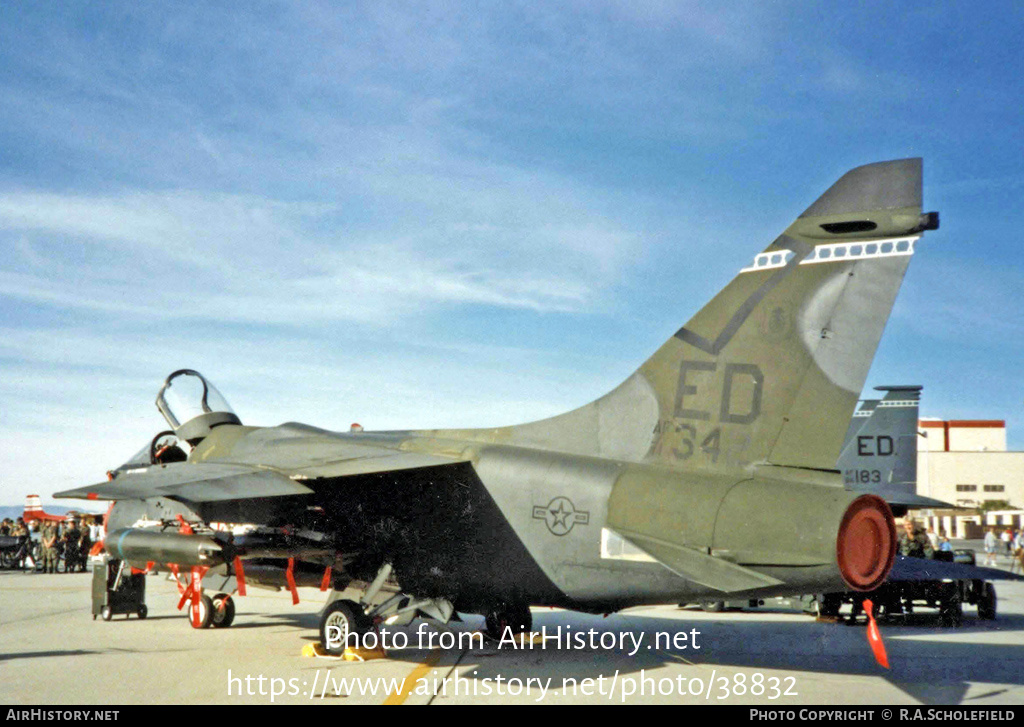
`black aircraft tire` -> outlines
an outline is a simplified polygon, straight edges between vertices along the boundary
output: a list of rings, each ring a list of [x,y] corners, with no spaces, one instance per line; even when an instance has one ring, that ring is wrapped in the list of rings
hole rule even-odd
[[[213,610],[211,620],[211,626],[215,628],[228,628],[233,622],[236,611],[234,602],[230,595],[223,593],[219,593],[212,597]]]
[[[981,593],[977,608],[978,608],[978,615],[980,619],[989,620],[995,620],[997,612],[997,600],[995,588],[991,583],[984,582],[981,587]]]
[[[725,603],[722,601],[703,601],[701,605],[702,610],[706,612],[717,613],[721,612],[725,610]]]
[[[331,655],[338,656],[343,653],[352,633],[361,635],[367,631],[370,625],[361,606],[353,601],[345,599],[335,601],[328,605],[321,616],[319,630],[320,642],[325,651]],[[336,638],[328,645],[329,628],[331,635]]]
[[[513,604],[502,604],[485,615],[485,635],[492,639],[500,641],[509,628],[514,635],[530,631],[532,627],[532,614],[528,606]]]
[[[958,584],[954,583],[944,584],[945,588],[940,600],[940,620],[943,626],[959,627],[962,622],[962,604]]]
[[[101,609],[101,616],[104,621],[110,621],[113,615],[112,610],[110,606],[105,605]]]
[[[148,614],[148,609],[145,604],[141,604],[137,612],[138,619],[145,619]]]

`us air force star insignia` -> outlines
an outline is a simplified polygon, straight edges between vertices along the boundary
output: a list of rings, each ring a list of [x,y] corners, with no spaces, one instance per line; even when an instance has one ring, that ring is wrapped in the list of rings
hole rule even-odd
[[[568,534],[576,524],[583,525],[589,524],[589,512],[576,510],[568,498],[560,496],[555,498],[546,506],[534,506],[533,511],[533,518],[544,520],[549,531],[556,536],[562,536]]]

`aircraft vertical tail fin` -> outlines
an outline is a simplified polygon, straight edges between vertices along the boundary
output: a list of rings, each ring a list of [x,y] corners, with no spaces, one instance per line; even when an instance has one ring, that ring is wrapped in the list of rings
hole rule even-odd
[[[871,417],[880,400],[862,400],[859,406],[852,416],[848,429],[843,441],[842,449],[844,451],[854,436],[861,430]]]
[[[836,466],[843,474],[845,484],[852,489],[876,492],[881,489],[896,489],[913,492],[916,486],[917,427],[921,386],[886,386],[875,388],[886,393],[881,401],[865,401],[855,414],[850,429],[859,421],[856,431],[849,432]],[[868,411],[868,417],[857,416]]]
[[[837,468],[842,472],[846,489],[878,495],[895,507],[955,507],[948,503],[917,495],[917,447],[920,386],[882,386],[875,389],[886,393],[881,401],[864,401],[852,420],[850,433],[837,462]],[[869,413],[868,417],[858,416],[865,411]]]
[[[856,402],[916,244],[923,231],[938,228],[937,213],[921,214],[922,160],[906,159],[857,167],[843,176],[650,359],[640,370],[660,394],[660,436],[654,451],[668,463],[694,460],[704,466],[757,463],[824,469],[834,469]]]
[[[922,214],[922,160],[915,158],[869,164],[848,171],[618,388],[591,404],[552,419],[489,432],[489,439],[680,468],[735,469],[758,463],[834,470],[848,425],[902,280],[922,231],[938,228],[938,213]]]
[[[42,513],[43,509],[41,503],[41,498],[37,495],[29,495],[26,496],[24,512],[27,514],[32,513]]]

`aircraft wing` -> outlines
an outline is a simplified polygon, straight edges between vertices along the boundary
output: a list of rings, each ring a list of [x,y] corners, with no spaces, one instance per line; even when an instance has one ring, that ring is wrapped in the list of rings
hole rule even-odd
[[[212,463],[181,463],[154,466],[147,469],[125,473],[113,480],[57,493],[53,497],[98,500],[137,499],[163,496],[197,502],[259,497],[267,497],[310,494],[311,490],[281,473],[248,465]]]
[[[936,560],[898,555],[888,578],[888,582],[940,580],[948,579],[959,580],[1005,580],[1024,581],[1024,576],[1011,573],[1004,570]]]
[[[305,495],[312,493],[301,481],[407,470],[452,463],[453,459],[363,445],[357,450],[334,451],[333,456],[310,457],[305,460],[275,461],[274,467],[249,463],[185,462],[153,466],[146,469],[125,472],[114,480],[56,493],[53,497],[98,500],[141,499],[161,496],[195,503]]]

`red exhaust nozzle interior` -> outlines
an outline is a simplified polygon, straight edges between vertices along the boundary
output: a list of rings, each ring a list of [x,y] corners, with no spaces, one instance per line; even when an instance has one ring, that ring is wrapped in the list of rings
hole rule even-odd
[[[893,516],[887,503],[875,495],[863,495],[852,502],[846,511],[841,522],[837,539],[837,561],[841,574],[848,585],[855,591],[870,591],[881,585],[889,573],[894,563],[898,544]]]

